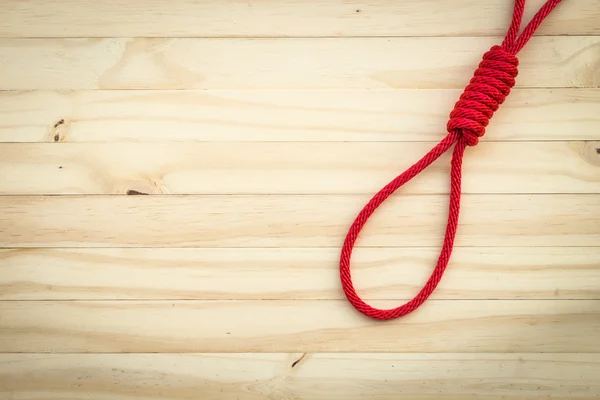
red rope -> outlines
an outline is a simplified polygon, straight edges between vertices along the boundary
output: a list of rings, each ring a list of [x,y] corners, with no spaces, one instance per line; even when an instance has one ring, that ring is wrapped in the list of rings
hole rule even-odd
[[[374,319],[385,320],[397,318],[410,313],[419,307],[432,293],[440,281],[448,263],[451,255],[459,218],[461,191],[461,175],[463,154],[467,146],[475,146],[483,135],[488,124],[494,113],[509,94],[518,73],[518,60],[516,55],[525,45],[542,22],[562,0],[550,0],[543,6],[519,35],[525,4],[525,0],[515,0],[515,4],[512,22],[501,46],[493,46],[484,56],[472,78],[452,110],[447,127],[448,135],[422,158],[378,192],[366,205],[358,215],[351,226],[345,239],[340,258],[340,276],[343,289],[348,300],[357,310]],[[352,251],[359,234],[369,218],[382,203],[394,192],[421,172],[449,149],[455,144],[451,164],[451,185],[448,222],[442,249],[435,269],[423,288],[414,298],[402,306],[388,310],[374,308],[367,304],[358,296],[352,282],[350,267]]]

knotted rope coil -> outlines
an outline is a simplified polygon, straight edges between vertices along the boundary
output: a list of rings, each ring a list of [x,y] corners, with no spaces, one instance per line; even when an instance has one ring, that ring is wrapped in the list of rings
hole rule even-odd
[[[469,146],[474,146],[478,144],[479,138],[485,134],[485,130],[494,113],[505,100],[515,83],[515,79],[518,73],[518,61],[517,57],[509,53],[499,46],[493,46],[489,51],[485,53],[469,84],[464,90],[450,115],[447,127],[448,132],[459,131]]]

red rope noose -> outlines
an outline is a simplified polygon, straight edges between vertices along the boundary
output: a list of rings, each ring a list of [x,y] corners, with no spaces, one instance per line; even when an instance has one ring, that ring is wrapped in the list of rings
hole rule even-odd
[[[542,22],[562,0],[548,0],[518,36],[526,0],[516,0],[511,24],[504,40],[500,46],[494,45],[484,55],[472,78],[452,110],[447,126],[448,134],[420,160],[394,179],[377,193],[365,206],[357,216],[350,228],[343,244],[340,260],[340,276],[343,289],[348,300],[357,310],[369,317],[381,320],[394,319],[410,313],[416,309],[432,294],[442,277],[451,255],[459,217],[461,190],[461,174],[463,154],[467,146],[475,146],[483,135],[490,119],[509,94],[518,73],[518,60],[516,55],[525,45]],[[413,299],[401,306],[391,309],[377,309],[367,304],[358,296],[352,282],[350,264],[353,247],[361,230],[374,211],[394,192],[421,172],[455,144],[451,164],[451,184],[448,222],[442,249],[435,269],[423,288]]]

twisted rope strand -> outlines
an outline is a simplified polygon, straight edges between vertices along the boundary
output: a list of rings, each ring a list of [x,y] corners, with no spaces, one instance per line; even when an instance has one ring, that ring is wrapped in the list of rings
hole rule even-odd
[[[518,35],[525,7],[525,0],[515,0],[512,21],[505,38],[500,46],[493,46],[483,56],[473,76],[456,103],[450,115],[447,125],[448,134],[422,158],[376,193],[359,213],[350,227],[341,250],[340,261],[340,277],[343,290],[349,302],[360,312],[369,317],[380,320],[389,320],[411,313],[427,300],[440,282],[451,256],[459,219],[461,192],[462,160],[466,147],[477,145],[492,117],[509,94],[515,83],[519,62],[516,55],[527,43],[541,23],[562,0],[548,0],[536,14],[520,35]],[[454,145],[450,175],[450,196],[448,220],[443,245],[436,265],[430,277],[418,294],[404,305],[391,309],[377,309],[365,303],[356,292],[351,278],[350,265],[353,248],[361,230],[378,207],[393,193],[416,176]]]

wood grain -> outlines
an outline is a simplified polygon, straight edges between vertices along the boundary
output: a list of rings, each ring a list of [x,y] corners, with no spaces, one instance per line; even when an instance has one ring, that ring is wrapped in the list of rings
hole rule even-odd
[[[310,248],[294,249],[228,248],[126,249],[8,249],[0,250],[0,300],[56,300],[181,299],[224,300],[295,299],[344,299],[338,276],[339,249]],[[431,298],[439,299],[600,299],[600,247],[493,248],[487,247],[459,247],[454,250],[451,261],[442,281]],[[360,294],[367,299],[410,299],[417,293],[430,275],[439,253],[437,248],[388,248],[360,248],[353,258],[352,274]]]
[[[596,334],[600,328],[600,301],[588,300],[460,300],[433,300],[426,303],[418,311],[403,318],[382,323],[368,318],[354,310],[346,300],[269,300],[265,301],[95,301],[37,302],[5,301],[0,303],[3,328],[0,332],[0,352],[102,353],[143,352],[431,352],[600,352],[600,345]],[[378,300],[373,305],[383,308],[399,306],[401,302]]]
[[[350,224],[371,195],[322,195],[210,196],[79,196],[31,197],[9,196],[0,197],[0,243],[5,247],[267,247],[340,247]],[[455,245],[462,246],[597,246],[600,241],[600,195],[463,195],[460,225]],[[363,231],[358,246],[440,246],[446,224],[448,201],[445,195],[397,195],[385,203]]]
[[[237,354],[106,354],[36,355],[12,354],[0,356],[0,394],[9,399],[36,400],[43,398],[58,398],[66,400],[96,399],[109,397],[125,400],[185,400],[195,398],[210,400],[330,399],[343,400],[360,400],[371,397],[383,400],[409,399],[414,400],[439,400],[441,393],[446,400],[514,400],[552,398],[590,400],[600,397],[600,363],[596,354],[394,354],[367,353],[361,354],[301,353]]]
[[[106,91],[49,92],[45,91],[17,92],[0,92],[0,142],[90,142],[241,141],[439,141],[443,135],[450,111],[462,90],[379,89],[375,90],[266,90]],[[600,89],[526,89],[516,88],[496,113],[482,141],[600,140]]]
[[[353,143],[314,142],[296,143],[204,143],[130,143],[0,144],[0,170],[7,177],[0,188],[0,194],[39,195],[81,194],[123,194],[133,191],[152,194],[372,194],[424,155],[433,145],[429,143],[389,143],[383,142]],[[469,151],[465,160],[463,193],[600,193],[600,140],[593,142],[550,142],[484,143]],[[404,189],[402,193],[444,194],[449,192],[450,151]]]
[[[450,88],[463,89],[485,52],[501,38],[443,38],[409,37],[405,38],[236,39],[167,39],[163,38],[113,39],[0,39],[0,90],[155,89],[295,89]],[[535,37],[519,55],[521,63],[517,87],[600,87],[600,36],[558,36],[554,37]]]
[[[281,0],[274,2],[242,2],[230,0],[178,0],[167,3],[150,0],[127,3],[117,0],[110,0],[95,4],[84,0],[70,0],[56,3],[39,0],[1,0],[0,7],[3,11],[0,17],[0,36],[9,37],[174,37],[205,36],[214,37],[263,36],[393,36],[504,35],[510,21],[512,10],[510,2],[499,0],[478,1],[474,0],[412,0],[399,2],[391,0],[369,0],[357,2],[314,0],[308,2],[300,0]],[[599,34],[600,8],[595,0],[579,0],[562,4],[537,31],[541,35],[576,35]],[[528,0],[525,21],[543,4],[543,0]]]
[[[372,194],[444,137],[448,115],[486,50],[502,41],[513,10],[511,0],[255,0],[91,1],[0,0],[0,399],[5,400],[185,400],[303,400],[404,399],[409,400],[600,399],[600,59],[600,2],[594,0],[563,1],[519,55],[520,71],[515,88],[495,116],[480,146],[469,149],[465,160],[460,225],[450,265],[431,299],[406,318],[384,322],[368,319],[351,307],[339,286],[339,251],[350,223]],[[361,234],[352,261],[353,278],[360,295],[377,308],[397,307],[413,297],[427,279],[438,257],[448,213],[448,154],[386,203]],[[546,0],[528,0],[525,23]]]

